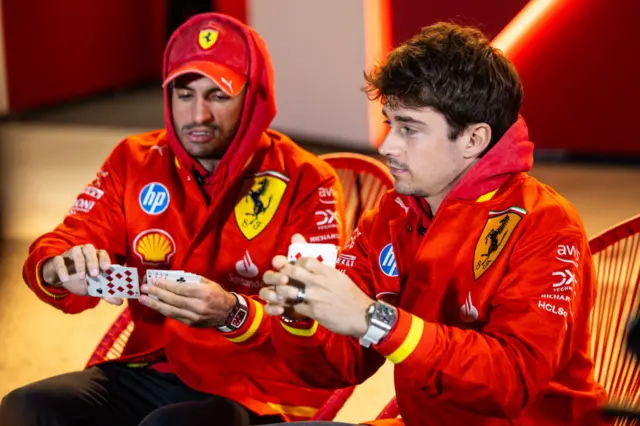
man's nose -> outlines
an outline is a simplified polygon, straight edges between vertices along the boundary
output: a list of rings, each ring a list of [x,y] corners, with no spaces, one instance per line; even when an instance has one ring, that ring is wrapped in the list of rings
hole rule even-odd
[[[213,115],[209,103],[205,99],[199,98],[195,101],[194,110],[194,121],[197,123],[207,123],[213,121]]]
[[[389,132],[383,141],[378,148],[378,152],[382,155],[386,157],[395,157],[399,155],[401,151],[401,144],[398,138],[393,137],[391,132]]]

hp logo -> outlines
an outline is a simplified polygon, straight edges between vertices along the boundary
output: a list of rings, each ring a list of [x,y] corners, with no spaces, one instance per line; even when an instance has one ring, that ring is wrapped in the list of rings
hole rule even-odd
[[[395,256],[391,242],[384,247],[380,253],[379,258],[379,264],[381,269],[384,274],[390,277],[397,277],[398,273]]]
[[[139,203],[143,211],[151,215],[157,215],[163,213],[168,208],[170,199],[169,192],[165,186],[155,181],[144,186],[139,195]]]

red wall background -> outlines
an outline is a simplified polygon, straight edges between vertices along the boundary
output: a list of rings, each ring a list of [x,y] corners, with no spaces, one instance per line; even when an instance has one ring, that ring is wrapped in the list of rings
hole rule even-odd
[[[429,0],[418,1],[414,0],[391,0],[393,36],[394,45],[411,37],[422,27],[441,20],[454,22],[460,24],[477,26],[490,38],[495,37],[528,2],[528,0],[447,0],[443,1]]]
[[[46,106],[93,94],[126,87],[149,81],[160,80],[162,57],[165,42],[166,0],[13,0],[2,2],[9,103],[12,112]],[[212,0],[212,8],[226,13],[244,21],[246,14],[246,3],[241,0]]]
[[[3,11],[6,63],[10,108],[14,111],[43,106],[111,89],[124,87],[142,81],[159,77],[164,39],[165,13],[163,0],[110,0],[106,1],[66,0],[49,1],[41,0],[3,1]]]
[[[637,46],[637,18],[640,14],[640,3],[633,0],[555,0],[555,6],[541,25],[533,29],[508,54],[519,69],[525,88],[523,113],[530,127],[531,137],[538,148],[561,149],[576,153],[604,154],[640,156],[640,144],[633,125],[637,119],[637,101],[640,97],[640,52]],[[84,96],[159,79],[165,36],[165,0],[59,0],[54,2],[42,0],[3,1],[4,33],[10,109],[16,111],[50,105]],[[449,20],[478,26],[490,37],[497,35],[528,1],[524,0],[493,0],[480,2],[476,0],[434,1],[393,0],[391,4],[393,39],[395,44],[412,36],[423,26],[439,20]],[[212,9],[227,13],[246,21],[246,2],[241,0],[212,0]]]
[[[638,36],[637,27],[640,14],[640,2],[632,0],[555,0],[548,14],[507,53],[518,68],[524,87],[523,114],[529,125],[531,138],[538,148],[561,150],[577,154],[628,156],[640,157],[640,142],[634,124],[640,111],[637,104],[640,94],[640,50],[637,43]],[[476,25],[492,38],[529,2],[522,0],[495,0],[479,2],[475,0],[433,1],[393,0],[392,4],[394,43],[410,38],[422,26],[441,20],[453,20],[459,23]]]
[[[640,49],[638,45],[638,18],[640,14],[640,2],[628,0],[557,0],[558,5],[545,19],[545,23],[525,37],[509,55],[519,69],[524,85],[523,115],[529,124],[531,137],[539,148],[566,149],[576,153],[606,154],[620,156],[640,156],[640,138],[635,126],[639,115],[638,100],[640,96]]]

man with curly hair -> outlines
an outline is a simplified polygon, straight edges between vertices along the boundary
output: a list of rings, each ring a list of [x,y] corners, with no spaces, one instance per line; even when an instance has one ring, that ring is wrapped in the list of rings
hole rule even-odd
[[[566,199],[528,174],[533,162],[533,148],[524,119],[520,115],[523,91],[515,66],[476,29],[439,22],[426,28],[390,53],[384,63],[367,75],[366,89],[372,100],[381,99],[389,133],[379,148],[395,179],[395,189],[386,193],[377,208],[366,213],[340,255],[337,271],[306,257],[290,265],[282,255],[273,259],[274,271],[266,272],[261,296],[267,303],[266,312],[273,316],[272,339],[281,357],[310,386],[335,389],[364,382],[387,360],[395,365],[395,388],[402,420],[411,425],[438,424],[483,425],[539,425],[596,424],[602,421],[597,413],[606,396],[602,387],[594,381],[588,321],[595,296],[596,280],[586,232],[577,211]],[[308,319],[295,321],[283,315],[290,306]]]

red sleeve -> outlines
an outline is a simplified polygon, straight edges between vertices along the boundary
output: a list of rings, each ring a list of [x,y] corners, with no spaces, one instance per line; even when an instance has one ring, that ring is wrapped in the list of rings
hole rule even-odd
[[[304,176],[300,178],[308,181],[300,183],[300,187],[308,189],[300,195],[292,205],[289,214],[290,219],[287,223],[280,239],[280,243],[273,255],[282,254],[286,255],[293,235],[297,233],[301,234],[310,242],[340,245],[344,236],[344,223],[342,219],[344,212],[344,206],[341,197],[341,189],[336,175],[332,176],[321,181],[320,185],[310,187],[309,182],[310,176]],[[222,333],[227,339],[235,343],[250,346],[260,345],[269,339],[271,332],[271,322],[264,312],[263,303],[258,296],[250,296],[244,295],[248,308],[248,315],[240,329],[227,333]]]
[[[333,333],[314,322],[294,324],[287,323],[279,318],[272,318],[273,338],[276,349],[294,372],[306,383],[310,386],[330,389],[350,386],[361,383],[376,372],[384,362],[384,358],[374,350],[362,348],[357,339]],[[367,212],[341,252],[341,256],[350,260],[338,265],[338,269],[349,276],[360,288],[372,298],[376,298],[372,282],[371,266],[368,257],[367,232],[375,212]]]
[[[584,318],[590,307],[578,293],[591,290],[592,265],[586,236],[579,232],[567,230],[545,235],[539,238],[522,241],[511,255],[508,270],[492,301],[494,307],[488,324],[480,332],[427,322],[405,311],[400,310],[397,324],[392,333],[376,349],[396,365],[395,376],[409,378],[416,392],[425,392],[431,397],[456,406],[462,406],[481,415],[517,417],[546,387],[561,365],[561,355],[567,344],[566,334],[573,331],[574,318]],[[577,248],[582,255],[580,263],[557,260],[559,245]]]
[[[52,231],[41,236],[30,245],[28,257],[23,267],[23,279],[35,294],[43,301],[67,313],[77,313],[96,306],[100,302],[98,298],[74,295],[64,289],[47,286],[42,279],[41,272],[43,261],[60,254],[72,247],[81,244],[92,244],[98,249],[107,250],[113,264],[126,255],[126,230],[123,206],[123,183],[125,179],[122,173],[116,166],[120,144],[105,162],[93,181],[78,196],[74,204],[61,224]]]

